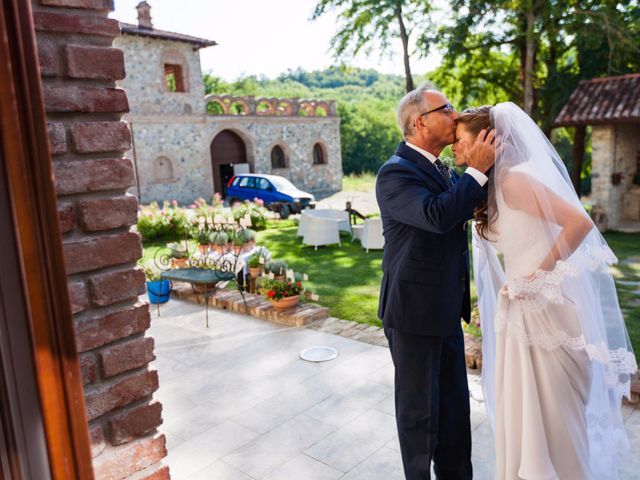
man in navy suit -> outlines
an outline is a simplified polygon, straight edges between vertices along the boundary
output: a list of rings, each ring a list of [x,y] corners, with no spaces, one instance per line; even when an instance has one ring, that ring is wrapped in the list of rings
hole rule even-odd
[[[451,171],[437,158],[441,151],[454,142],[457,113],[443,94],[424,85],[407,94],[399,104],[398,119],[404,138],[393,155],[381,168],[377,175],[376,194],[383,223],[385,242],[382,267],[383,271],[378,314],[383,323],[395,369],[395,402],[397,426],[406,480],[429,480],[432,459],[437,479],[472,479],[470,410],[461,320],[470,320],[469,258],[466,225],[476,207],[486,199],[487,172],[494,163],[494,132],[481,132],[467,159],[468,168],[462,177]]]

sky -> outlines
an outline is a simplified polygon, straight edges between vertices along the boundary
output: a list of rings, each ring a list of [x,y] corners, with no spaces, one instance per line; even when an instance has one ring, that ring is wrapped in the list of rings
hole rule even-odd
[[[147,0],[151,7],[152,22],[155,28],[206,38],[218,42],[217,46],[200,50],[202,70],[229,81],[245,75],[264,75],[272,79],[289,69],[322,70],[337,63],[330,52],[330,41],[338,26],[335,12],[328,12],[316,21],[310,20],[316,0]],[[344,63],[353,67],[373,68],[381,72],[404,75],[401,46],[398,38],[396,51],[385,54],[382,59],[378,50],[369,55],[363,54]],[[128,23],[137,23],[137,12],[135,8],[140,0],[115,0],[115,10],[109,16]],[[440,58],[436,53],[423,60],[412,55],[412,74],[424,74],[438,66]]]

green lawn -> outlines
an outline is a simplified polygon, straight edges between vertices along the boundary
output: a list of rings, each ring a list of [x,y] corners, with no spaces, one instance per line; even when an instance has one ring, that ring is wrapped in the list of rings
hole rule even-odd
[[[371,173],[365,173],[361,174],[350,174],[343,177],[342,191],[363,192],[369,192],[375,190],[375,182],[376,178],[375,174]]]
[[[604,235],[606,240],[618,258],[620,262],[612,268],[617,288],[620,303],[632,344],[635,350],[636,358],[640,360],[640,287],[625,285],[618,282],[640,282],[640,234],[628,234],[616,232],[610,232]]]
[[[296,235],[296,228],[290,220],[270,225],[270,229],[257,233],[257,241],[259,245],[264,245],[271,251],[274,258],[286,260],[294,271],[308,274],[310,280],[304,284],[320,295],[319,303],[330,308],[332,316],[374,325],[380,325],[377,315],[378,296],[381,277],[381,251],[371,251],[367,254],[357,241],[351,243],[348,236],[342,236],[342,246],[321,247],[316,251],[311,247],[302,247]],[[607,233],[605,238],[621,262],[612,268],[618,289],[618,294],[636,356],[640,359],[640,296],[637,292],[638,287],[621,285],[618,281],[640,281],[640,234]],[[143,261],[153,260],[158,251],[165,247],[163,242],[145,244]],[[475,299],[475,286],[472,284],[472,295]]]

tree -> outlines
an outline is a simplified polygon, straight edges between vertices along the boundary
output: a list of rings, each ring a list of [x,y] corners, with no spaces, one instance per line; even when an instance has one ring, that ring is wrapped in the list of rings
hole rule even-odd
[[[640,70],[640,8],[637,1],[597,0],[452,0],[453,19],[451,24],[441,28],[442,47],[445,51],[445,64],[431,76],[436,80],[445,80],[448,84],[465,83],[470,86],[458,87],[466,101],[476,98],[495,98],[497,92],[520,104],[538,123],[549,137],[553,121],[580,80],[607,75],[617,75]],[[573,180],[578,191],[585,152],[584,143],[587,135],[583,128],[572,129],[574,136]],[[518,79],[515,84],[509,79]]]
[[[316,19],[332,9],[339,9],[338,18],[344,22],[331,41],[331,46],[338,58],[350,55],[354,56],[364,49],[369,54],[376,43],[382,53],[387,52],[393,40],[399,38],[402,45],[405,76],[405,87],[407,92],[413,90],[414,86],[410,63],[409,40],[414,26],[420,25],[422,29],[431,24],[428,20],[428,15],[432,9],[431,0],[319,0],[311,19]],[[428,52],[427,43],[423,42],[421,54],[426,56]]]

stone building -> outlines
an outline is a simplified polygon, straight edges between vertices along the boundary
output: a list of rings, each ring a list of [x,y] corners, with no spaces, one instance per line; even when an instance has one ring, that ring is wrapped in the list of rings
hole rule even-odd
[[[571,96],[556,118],[554,126],[563,126],[583,129],[587,126],[592,126],[592,199],[594,219],[602,230],[640,230],[640,73],[613,77],[599,78],[581,82]]]
[[[120,23],[122,35],[114,41],[115,47],[124,50],[127,77],[117,83],[127,91],[131,110],[125,117],[131,127],[133,146],[128,155],[134,162],[136,173],[136,186],[130,191],[138,196],[141,203],[175,199],[182,203],[190,203],[197,197],[211,198],[214,191],[224,194],[227,182],[235,172],[269,173],[284,176],[301,189],[315,193],[340,191],[342,182],[342,168],[339,127],[334,102],[288,99],[219,96],[205,97],[199,54],[199,49],[217,45],[213,41],[156,29],[152,25],[149,3],[141,2],[138,6],[138,25]]]

